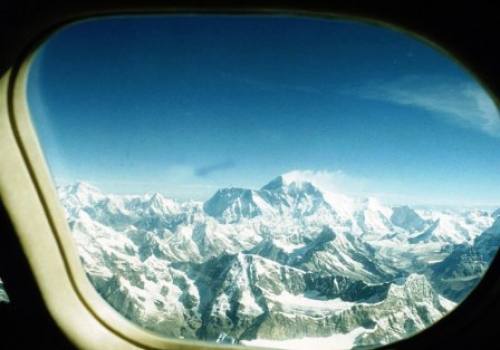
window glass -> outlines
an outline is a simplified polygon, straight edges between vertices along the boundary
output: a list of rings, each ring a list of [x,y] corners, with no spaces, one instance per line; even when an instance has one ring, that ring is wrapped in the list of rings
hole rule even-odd
[[[28,96],[31,115],[87,276],[101,296],[130,321],[167,337],[282,348],[348,349],[357,346],[377,346],[408,337],[436,322],[460,303],[477,285],[500,245],[500,121],[497,107],[474,78],[446,55],[407,34],[359,22],[280,16],[203,16],[110,17],[76,23],[57,32],[38,51],[29,74]]]

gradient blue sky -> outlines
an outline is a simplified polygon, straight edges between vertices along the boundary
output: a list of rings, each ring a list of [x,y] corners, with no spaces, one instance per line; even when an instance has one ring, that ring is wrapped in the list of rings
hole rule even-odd
[[[159,192],[180,199],[206,199],[219,187],[235,186],[259,188],[279,174],[298,169],[331,181],[338,191],[353,195],[374,195],[392,203],[468,205],[500,205],[500,117],[492,101],[468,73],[443,54],[404,34],[380,27],[354,22],[282,17],[165,17],[111,18],[78,23],[56,33],[39,50],[29,75],[28,96],[33,119],[56,183],[63,184],[84,180],[110,192],[126,193]]]

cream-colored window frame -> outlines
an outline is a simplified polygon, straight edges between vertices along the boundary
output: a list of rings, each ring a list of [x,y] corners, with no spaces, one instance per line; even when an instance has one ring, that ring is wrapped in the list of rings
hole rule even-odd
[[[113,349],[174,349],[179,350],[200,349],[242,349],[237,345],[224,345],[206,342],[165,338],[143,329],[123,317],[101,298],[86,276],[80,261],[76,246],[67,222],[30,117],[27,98],[27,78],[34,54],[32,54],[20,65],[18,70],[10,70],[0,79],[0,197],[10,218],[48,310],[56,323],[77,348],[98,350]]]

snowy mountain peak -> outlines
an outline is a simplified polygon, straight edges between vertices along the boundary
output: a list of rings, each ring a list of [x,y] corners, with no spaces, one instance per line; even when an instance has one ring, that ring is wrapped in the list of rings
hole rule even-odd
[[[373,197],[366,197],[368,198],[361,199],[357,205],[356,212],[355,216],[362,219],[360,223],[365,229],[369,231],[382,232],[389,230],[390,222],[389,218],[393,215],[393,211],[391,208],[384,205],[377,199]]]
[[[304,178],[295,177],[289,175],[289,173],[277,177],[267,184],[260,189],[266,191],[282,191],[288,189],[300,190],[309,192],[316,191],[320,190],[314,186],[311,182]]]
[[[153,207],[157,207],[172,206],[177,204],[174,200],[164,197],[162,194],[158,193],[154,193],[150,195],[149,194],[148,203]]]
[[[262,214],[262,201],[256,192],[252,190],[240,188],[227,188],[218,190],[209,200],[204,203],[203,208],[207,214],[224,222],[230,223],[235,222],[242,218],[252,218],[258,215]]]
[[[302,184],[306,183],[311,184],[314,182],[310,177],[307,172],[299,171],[290,171],[280,176],[285,185],[296,184]]]
[[[310,197],[310,199],[314,199],[320,201],[327,202],[327,197],[334,197],[335,195],[316,185],[314,179],[310,179],[306,172],[293,171],[277,177],[261,188],[260,192],[270,192],[271,195],[279,194],[284,195],[289,195],[296,198],[303,197]]]
[[[248,219],[263,215],[267,217],[278,214],[291,216],[297,218],[311,215],[319,213],[331,213],[332,208],[329,204],[324,193],[310,182],[305,179],[285,174],[277,177],[263,187],[259,190],[253,190],[241,188],[226,188],[217,191],[203,206],[205,213],[225,223],[234,223],[239,221],[243,218]]]
[[[77,194],[101,194],[101,191],[96,187],[86,182],[81,181],[79,182],[75,182],[77,183],[71,185],[65,186],[65,188],[68,193],[76,195]]]
[[[92,205],[101,200],[105,197],[99,189],[88,183],[84,182],[77,182],[77,183],[58,188],[59,196],[66,201],[70,201],[75,204],[79,204],[83,206],[87,206]]]
[[[395,225],[402,228],[409,230],[411,232],[416,232],[424,230],[427,222],[420,217],[413,209],[407,206],[393,207],[393,212],[390,218],[391,222]]]
[[[387,209],[377,198],[373,197],[365,197],[367,198],[362,198],[360,201],[360,207],[364,209],[386,211]]]
[[[166,214],[174,213],[179,211],[179,204],[173,200],[165,197],[159,193],[154,193],[148,198],[147,203],[150,209],[156,212]]]

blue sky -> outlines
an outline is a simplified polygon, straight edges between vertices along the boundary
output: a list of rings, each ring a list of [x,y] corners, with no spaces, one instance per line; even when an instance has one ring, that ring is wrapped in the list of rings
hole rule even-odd
[[[84,179],[108,192],[126,193],[159,192],[180,199],[206,199],[219,188],[231,186],[259,188],[278,175],[293,170],[301,170],[330,180],[339,192],[354,195],[373,195],[393,203],[468,205],[500,205],[500,117],[492,101],[467,72],[443,54],[404,34],[380,27],[352,22],[282,17],[161,17],[112,18],[78,23],[56,33],[39,50],[29,75],[28,96],[33,119],[56,184],[65,184]]]

